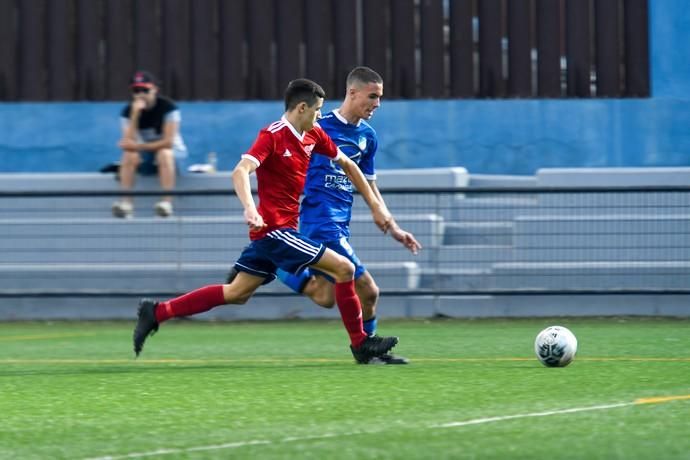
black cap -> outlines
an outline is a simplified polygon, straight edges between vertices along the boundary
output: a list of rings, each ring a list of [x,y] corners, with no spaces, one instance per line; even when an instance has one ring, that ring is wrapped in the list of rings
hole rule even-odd
[[[157,84],[156,78],[149,71],[139,70],[134,74],[130,80],[130,88],[139,87],[149,88]]]

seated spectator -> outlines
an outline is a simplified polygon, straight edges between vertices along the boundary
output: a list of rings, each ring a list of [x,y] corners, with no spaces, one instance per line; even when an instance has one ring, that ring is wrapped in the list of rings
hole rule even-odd
[[[130,81],[131,101],[121,112],[122,137],[118,144],[123,151],[119,171],[120,186],[124,190],[131,190],[134,185],[136,173],[147,175],[158,173],[162,190],[174,190],[176,173],[176,160],[186,157],[186,148],[179,132],[179,127],[181,118],[179,109],[172,100],[160,94],[156,79],[151,73],[144,71],[137,71]],[[131,218],[134,211],[132,196],[124,196],[112,206],[113,215],[120,218]],[[154,205],[157,216],[166,217],[173,215],[172,196],[164,196]]]

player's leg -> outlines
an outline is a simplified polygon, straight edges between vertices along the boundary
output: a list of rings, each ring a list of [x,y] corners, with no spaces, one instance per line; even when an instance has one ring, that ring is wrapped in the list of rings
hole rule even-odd
[[[285,270],[278,268],[276,272],[276,275],[280,281],[296,293],[307,295],[304,291],[306,287],[313,275],[310,269],[308,267],[297,273],[291,273]]]
[[[141,162],[141,157],[138,151],[125,150],[122,153],[118,174],[119,177],[120,187],[123,191],[130,191],[134,186],[137,168]],[[115,217],[124,218],[132,217],[133,211],[133,200],[131,196],[124,196],[120,199],[112,204],[112,212]]]
[[[310,298],[316,304],[325,308],[332,308],[335,304],[333,281],[326,278],[313,270],[307,268],[297,274],[293,274],[281,269],[277,270],[276,274],[279,280],[294,291],[305,296]]]
[[[366,269],[356,254],[349,242],[349,228],[341,228],[341,237],[326,243],[328,247],[352,262],[355,267],[355,285],[357,294],[361,304],[363,319],[363,327],[368,336],[372,337],[376,335],[377,327],[377,322],[376,309],[379,297],[379,288],[371,275]],[[366,363],[368,364],[407,364],[407,359],[386,353],[373,358]]]
[[[362,304],[363,318],[363,327],[366,333],[370,336],[376,335],[378,323],[376,314],[379,297],[379,289],[374,279],[369,272],[365,270],[356,280],[355,286],[359,298]],[[408,358],[387,353],[371,359],[367,364],[409,364]]]
[[[220,305],[229,304],[244,304],[258,287],[263,283],[264,278],[240,272],[231,285],[208,285],[167,301],[157,302],[147,299],[141,300],[138,312],[138,320],[133,333],[134,353],[139,355],[148,336],[153,334],[157,331],[160,324],[172,318],[190,316],[205,312]]]
[[[302,292],[306,296],[310,298],[314,303],[324,308],[332,308],[336,303],[335,299],[334,284],[333,282],[320,274],[314,272],[305,285]],[[361,309],[364,309],[363,304]]]
[[[373,278],[366,269],[356,254],[349,242],[349,229],[343,228],[339,238],[328,242],[327,246],[353,263],[355,270],[354,274],[356,291],[361,303],[363,319],[363,327],[368,336],[374,336],[376,333],[377,322],[376,317],[376,308],[379,296],[379,290]]]
[[[204,312],[220,305],[231,304],[244,305],[260,285],[264,282],[265,278],[241,271],[231,284],[223,285],[208,285],[173,299],[159,303],[156,312],[156,320],[160,323],[172,318],[190,316]]]
[[[276,273],[277,277],[287,286],[294,291],[308,297],[315,303],[320,306],[327,308],[332,308],[335,304],[335,299],[333,285],[333,279],[329,279],[316,271],[313,271],[308,267],[303,270],[293,273],[279,268]],[[345,255],[331,245],[337,242],[343,234],[343,225],[346,229],[346,224],[333,222],[326,222],[312,223],[300,222],[300,234],[301,234],[314,241],[322,243],[327,247],[334,250],[342,255]]]
[[[379,294],[379,290],[373,278],[368,272],[355,253],[344,233],[340,232],[337,238],[324,243],[327,247],[351,261],[355,267],[355,281],[356,291],[361,303],[364,331],[370,336],[375,335],[377,326],[376,310]],[[282,282],[295,291],[308,297],[318,305],[328,308],[332,307],[334,300],[333,279],[327,276],[320,276],[318,270],[306,270],[297,274],[292,274],[279,269],[276,274]]]
[[[162,190],[166,191],[170,191],[174,189],[176,176],[175,161],[173,149],[161,149],[156,152],[156,162],[158,170],[159,179]],[[162,198],[155,206],[156,214],[162,217],[167,217],[173,215],[172,196],[168,195]]]
[[[354,266],[346,259],[340,255],[329,249],[325,249],[319,259],[311,266],[329,275],[334,279],[335,285],[335,297],[344,325],[350,336],[352,345],[357,347],[365,340],[367,336],[363,329],[362,320],[361,306],[354,287]]]
[[[279,269],[276,273],[280,280],[294,291],[310,298],[314,303],[325,308],[332,308],[335,302],[335,298],[333,284],[335,280],[328,275],[321,273],[317,270],[308,268],[295,274]],[[342,256],[350,260],[355,266],[355,280],[364,271],[364,267],[358,267],[361,265],[347,241],[347,237],[343,235],[340,224],[335,224],[326,227],[331,233],[325,231],[320,227],[301,224],[316,236],[315,241],[322,241],[325,246]],[[362,304],[364,319],[368,317]],[[324,239],[325,235],[329,235],[330,239]]]
[[[362,305],[363,317],[363,321],[365,332],[369,335],[375,335],[377,327],[376,313],[376,309],[379,297],[379,289],[373,278],[369,272],[364,270],[360,276],[356,280],[355,285],[358,296]]]
[[[330,249],[326,249],[318,261],[310,266],[334,278],[334,288],[335,298],[344,324],[351,338],[351,349],[354,357],[360,364],[366,364],[376,357],[387,354],[398,342],[397,337],[368,336],[363,329],[361,304],[356,292],[354,279],[355,267],[348,259]]]
[[[369,274],[364,280],[360,280],[363,275],[367,273],[365,268],[349,243],[348,239],[349,231],[340,230],[334,239],[329,240],[324,243],[327,247],[350,261],[355,267],[354,275],[357,294],[360,300],[365,328],[367,333],[367,323],[370,319],[375,318],[375,309],[378,298],[378,288]],[[302,287],[302,293],[311,298],[314,302],[323,307],[330,308],[334,302],[333,279],[326,274],[322,274],[318,270],[312,269],[311,276]],[[367,335],[374,335],[372,332]]]
[[[148,336],[156,332],[161,323],[175,317],[181,317],[195,315],[209,310],[217,306],[227,304],[244,304],[256,290],[259,286],[275,278],[273,274],[275,267],[269,260],[263,258],[259,240],[246,247],[235,266],[242,271],[227,285],[208,285],[173,299],[161,302],[145,299],[140,302],[138,313],[138,320],[133,333],[134,350],[137,356],[141,351]]]
[[[358,362],[368,362],[372,357],[386,353],[398,342],[397,337],[368,337],[363,329],[362,322],[361,306],[354,287],[354,266],[349,260],[320,244],[291,229],[278,229],[268,233],[266,239],[266,254],[275,266],[291,273],[300,273],[306,266],[312,266],[334,278],[335,284],[335,296],[341,318],[350,338],[352,352]]]

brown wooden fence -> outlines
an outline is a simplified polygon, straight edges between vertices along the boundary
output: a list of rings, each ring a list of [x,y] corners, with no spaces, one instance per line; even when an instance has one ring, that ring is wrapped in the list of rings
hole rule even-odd
[[[136,68],[146,68],[160,77],[165,92],[181,100],[217,100],[280,99],[287,81],[303,75],[319,81],[331,97],[340,97],[348,70],[358,64],[370,65],[386,79],[386,98],[649,97],[648,0],[0,0],[0,100],[121,100],[127,97],[127,79]]]

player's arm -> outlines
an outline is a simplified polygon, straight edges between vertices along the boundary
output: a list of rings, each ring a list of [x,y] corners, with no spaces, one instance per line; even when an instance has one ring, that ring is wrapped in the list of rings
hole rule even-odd
[[[420,243],[415,238],[413,234],[402,229],[399,226],[388,209],[377,185],[375,180],[369,180],[368,183],[372,191],[379,201],[384,209],[391,215],[391,218],[389,226],[389,232],[392,237],[403,245],[414,254],[417,254],[422,247]]]
[[[125,150],[140,150],[136,147],[139,145],[137,131],[138,133],[138,125],[141,112],[145,107],[145,101],[135,98],[130,105],[129,113],[126,124],[123,124],[123,128],[122,139],[118,142],[119,147]]]
[[[362,196],[371,210],[376,225],[384,232],[388,232],[392,218],[388,210],[373,191],[360,169],[347,155],[338,150],[338,154],[335,160],[347,175],[350,180]]]
[[[244,209],[244,213],[245,221],[252,230],[257,230],[265,226],[262,216],[258,212],[251,190],[250,178],[248,177],[257,169],[258,164],[246,158],[242,158],[233,170],[232,177],[235,192]]]
[[[173,146],[175,138],[179,130],[179,120],[172,118],[165,121],[163,125],[162,135],[161,139],[154,141],[141,143],[137,142],[135,127],[131,122],[127,132],[121,144],[122,148],[129,150],[146,151],[155,152],[162,149],[171,149]],[[127,142],[127,140],[131,140],[131,142]]]
[[[129,119],[129,123],[125,127],[123,135],[123,139],[129,139],[136,142],[138,138],[137,132],[139,120],[141,113],[146,107],[146,102],[139,98],[134,98],[130,104]]]

